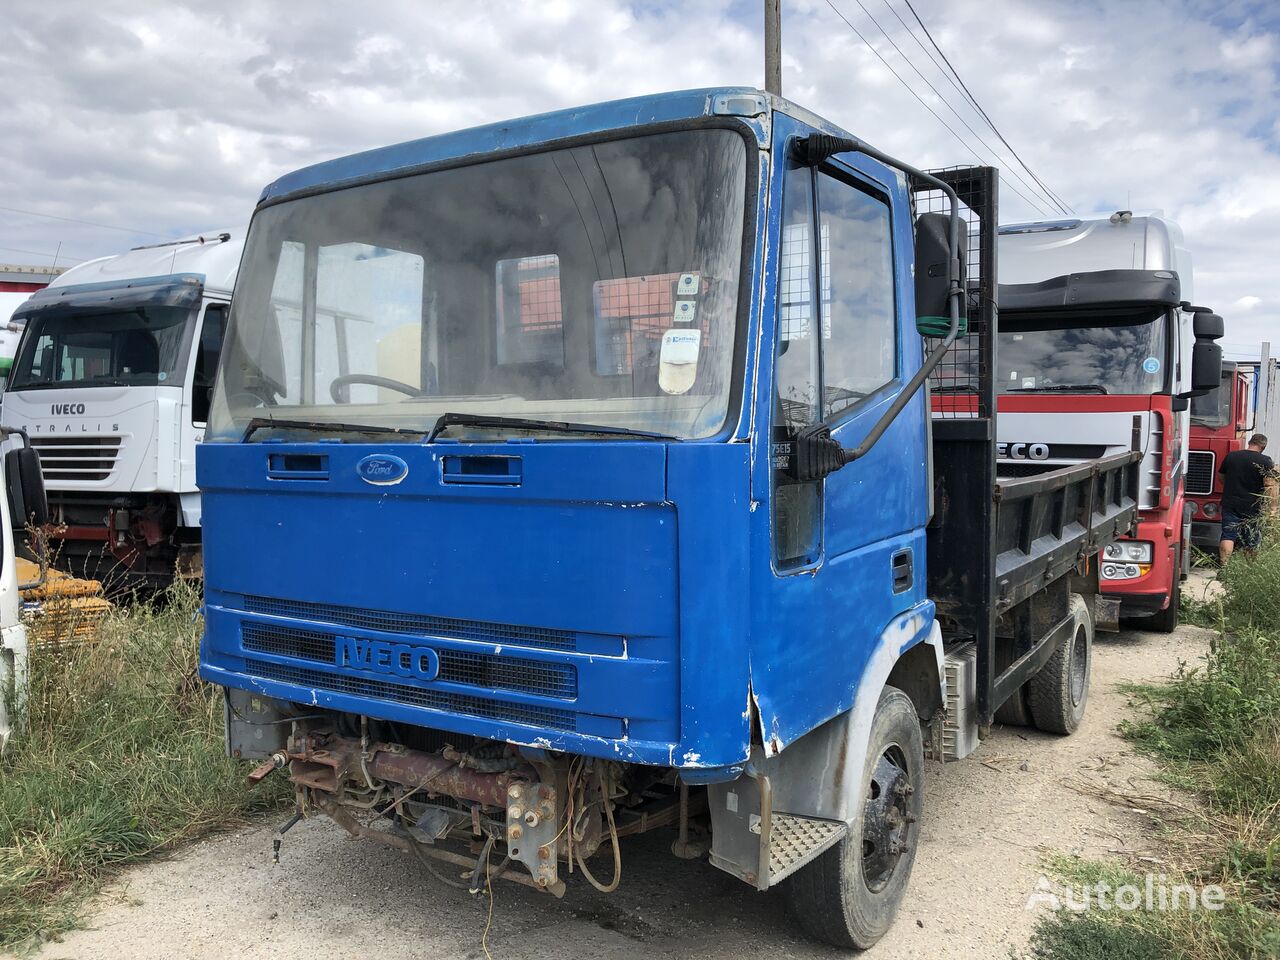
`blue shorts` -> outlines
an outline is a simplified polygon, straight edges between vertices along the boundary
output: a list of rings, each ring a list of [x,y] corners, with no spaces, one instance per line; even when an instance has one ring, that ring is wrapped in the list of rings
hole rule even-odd
[[[1248,550],[1257,550],[1261,544],[1262,534],[1262,516],[1241,517],[1229,511],[1223,511],[1221,529],[1221,540],[1236,543],[1242,548]]]

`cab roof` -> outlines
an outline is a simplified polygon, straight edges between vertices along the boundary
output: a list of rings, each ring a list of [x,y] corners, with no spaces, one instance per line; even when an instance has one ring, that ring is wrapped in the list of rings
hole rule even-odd
[[[229,297],[233,288],[243,248],[245,227],[227,230],[206,232],[168,243],[138,247],[121,254],[88,261],[66,271],[49,284],[48,290],[92,284],[107,285],[141,279],[175,275],[201,276],[206,291],[220,293]]]

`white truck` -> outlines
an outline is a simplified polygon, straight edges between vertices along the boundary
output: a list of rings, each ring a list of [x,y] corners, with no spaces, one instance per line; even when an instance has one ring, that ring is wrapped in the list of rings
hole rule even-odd
[[[25,324],[0,411],[0,425],[25,431],[40,454],[50,506],[53,564],[76,575],[99,579],[114,589],[162,585],[174,577],[200,575],[200,499],[195,480],[195,448],[202,438],[231,295],[243,245],[243,229],[203,234],[87,262],[66,272],[15,310],[14,321]]]

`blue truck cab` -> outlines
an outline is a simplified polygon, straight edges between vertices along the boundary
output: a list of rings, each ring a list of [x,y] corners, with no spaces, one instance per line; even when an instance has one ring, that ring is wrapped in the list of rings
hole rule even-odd
[[[785,879],[801,926],[830,943],[866,947],[889,929],[913,861],[926,757],[962,757],[1001,709],[1066,733],[1084,712],[1096,550],[1133,521],[1128,455],[1001,486],[994,473],[995,171],[978,168],[933,176],[892,160],[796,105],[748,88],[676,92],[578,108],[423,139],[326,162],[289,174],[264,189],[249,229],[197,478],[203,496],[206,617],[200,675],[226,688],[228,750],[290,777],[303,814],[324,813],[347,829],[473,879],[507,856],[499,875],[563,896],[570,872],[607,891],[617,885],[621,837],[675,827],[677,856],[703,856],[762,891]]]

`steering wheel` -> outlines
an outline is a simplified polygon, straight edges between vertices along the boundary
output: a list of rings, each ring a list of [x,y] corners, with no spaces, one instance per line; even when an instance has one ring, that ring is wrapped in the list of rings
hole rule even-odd
[[[332,398],[335,403],[349,402],[342,397],[341,392],[344,387],[354,384],[367,384],[394,390],[412,397],[421,396],[421,388],[394,379],[368,374],[355,373],[336,377],[332,380],[329,389]]]

